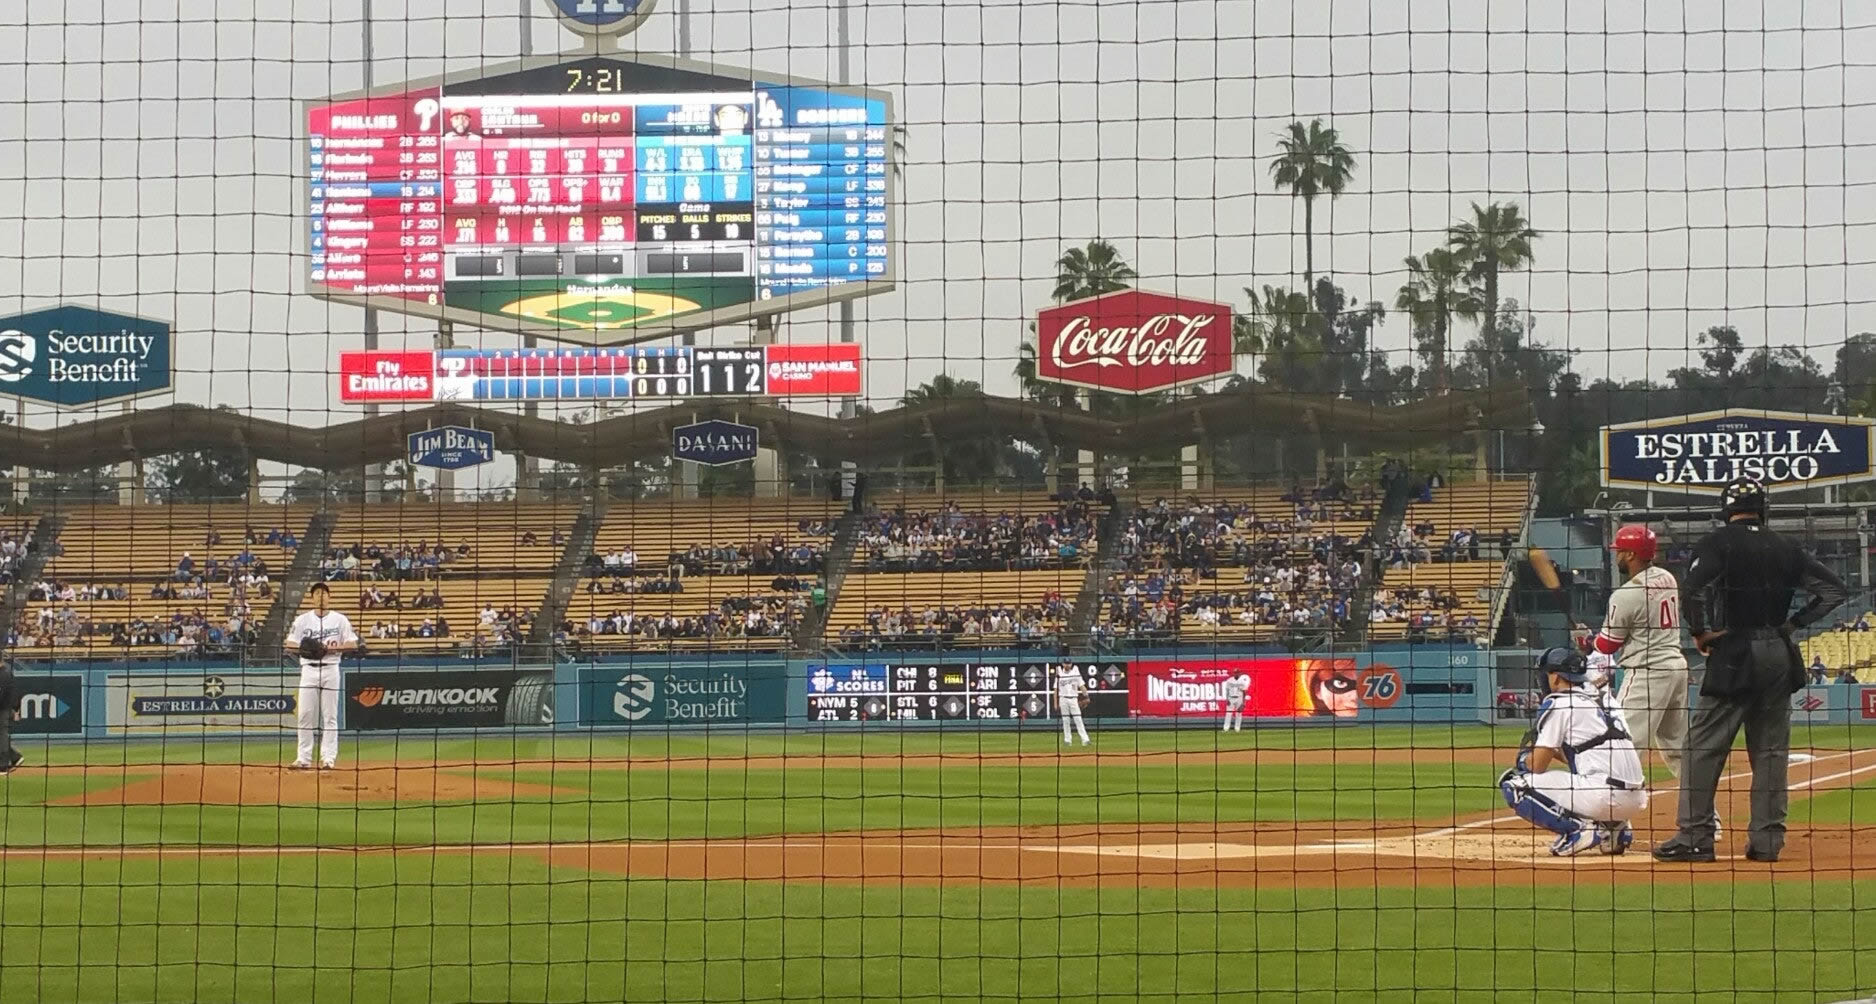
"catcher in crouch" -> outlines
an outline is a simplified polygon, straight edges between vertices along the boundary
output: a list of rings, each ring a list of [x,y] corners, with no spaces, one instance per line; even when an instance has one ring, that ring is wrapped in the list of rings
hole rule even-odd
[[[1531,730],[1525,736],[1515,766],[1500,777],[1500,788],[1509,807],[1520,817],[1558,834],[1550,849],[1554,856],[1572,856],[1597,847],[1607,855],[1623,854],[1634,841],[1630,820],[1645,810],[1648,802],[1641,762],[1620,710],[1591,679],[1586,659],[1572,648],[1547,649],[1537,664],[1549,688]],[[1554,764],[1566,769],[1549,770]]]
[[[338,753],[338,710],[341,691],[340,654],[354,647],[358,640],[351,623],[344,614],[329,610],[330,590],[325,582],[317,582],[310,587],[309,597],[314,609],[302,613],[296,618],[285,640],[286,651],[298,655],[301,671],[298,699],[298,751],[291,767],[299,770],[312,769],[314,752],[323,746],[320,768],[336,768]]]

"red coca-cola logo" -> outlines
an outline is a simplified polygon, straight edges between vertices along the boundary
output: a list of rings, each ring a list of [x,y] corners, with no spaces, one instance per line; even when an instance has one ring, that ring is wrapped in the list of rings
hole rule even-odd
[[[1232,312],[1228,305],[1137,290],[1126,290],[1043,310],[1038,317],[1037,377],[1043,380],[1119,393],[1148,393],[1228,375],[1233,369]]]

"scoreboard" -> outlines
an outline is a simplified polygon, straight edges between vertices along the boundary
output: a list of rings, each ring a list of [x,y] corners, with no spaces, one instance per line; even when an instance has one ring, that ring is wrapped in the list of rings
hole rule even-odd
[[[339,362],[340,398],[344,402],[531,401],[589,402],[647,398],[855,396],[862,392],[860,346],[852,343],[707,347],[701,346],[405,351],[342,351]]]
[[[901,662],[858,664],[826,664],[813,668],[807,679],[807,715],[810,722],[1017,720],[1056,717],[1054,685],[1058,666],[1073,665],[1090,685],[1091,700],[1083,715],[1093,718],[1128,717],[1128,676],[1125,662],[1048,663],[1003,661],[978,663]]]
[[[591,55],[481,75],[406,83],[307,106],[308,289],[317,296],[591,345],[632,342],[885,290],[893,281],[889,101],[879,92],[792,80],[765,80],[747,70]]]

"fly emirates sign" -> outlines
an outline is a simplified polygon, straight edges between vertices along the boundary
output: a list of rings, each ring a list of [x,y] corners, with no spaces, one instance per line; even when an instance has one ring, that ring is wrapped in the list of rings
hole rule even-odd
[[[1792,490],[1876,479],[1872,466],[1872,419],[1761,411],[1731,410],[1608,426],[1602,430],[1603,482],[1606,486],[1714,494],[1735,478],[1753,476],[1774,490]]]

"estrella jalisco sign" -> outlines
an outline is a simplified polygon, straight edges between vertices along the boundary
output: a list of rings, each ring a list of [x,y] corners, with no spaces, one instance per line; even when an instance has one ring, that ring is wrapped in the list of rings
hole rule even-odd
[[[1811,488],[1876,480],[1876,421],[1869,418],[1744,409],[1731,409],[1606,426],[1602,430],[1602,482],[1605,486],[1716,495],[1728,482],[1740,477],[1758,478],[1772,491]]]

